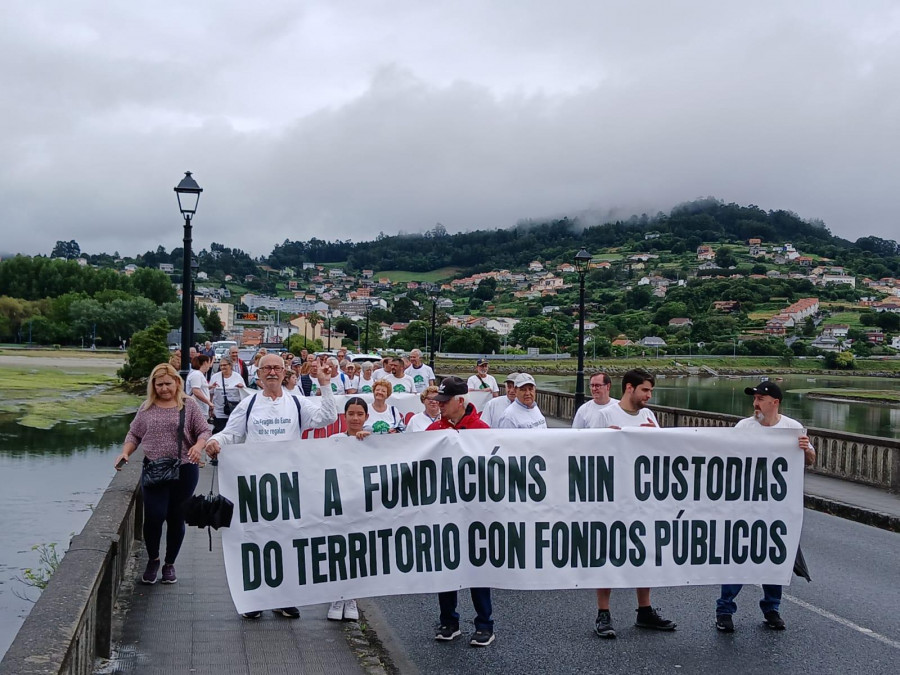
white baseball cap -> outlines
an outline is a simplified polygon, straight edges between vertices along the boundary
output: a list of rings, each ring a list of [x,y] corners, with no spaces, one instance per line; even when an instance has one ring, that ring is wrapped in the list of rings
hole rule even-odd
[[[527,384],[536,385],[534,378],[528,373],[521,373],[516,376],[514,382],[514,386],[519,387],[523,386]]]

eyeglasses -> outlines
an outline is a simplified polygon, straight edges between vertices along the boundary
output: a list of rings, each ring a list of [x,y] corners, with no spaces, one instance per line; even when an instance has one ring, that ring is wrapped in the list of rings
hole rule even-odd
[[[593,384],[590,384],[590,388],[600,388],[610,386],[612,385],[608,383],[595,384],[591,383]]]
[[[263,371],[276,372],[280,372],[284,370],[283,366],[271,365],[267,365],[265,366],[259,366],[259,370]]]

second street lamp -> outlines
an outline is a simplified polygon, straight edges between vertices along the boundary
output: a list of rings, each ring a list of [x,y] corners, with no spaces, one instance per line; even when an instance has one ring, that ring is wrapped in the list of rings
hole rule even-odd
[[[436,311],[437,295],[432,291],[431,299],[432,303],[431,322],[431,329],[430,334],[431,346],[429,364],[429,366],[433,372],[434,369],[435,361],[435,339],[436,317]]]
[[[579,277],[579,327],[577,376],[575,391],[575,408],[576,410],[585,402],[584,387],[584,338],[585,292],[585,276],[590,264],[591,256],[585,249],[581,249],[575,256],[575,267]]]
[[[192,218],[196,212],[197,206],[202,189],[193,178],[189,170],[174,189],[177,196],[180,210],[184,219],[182,286],[181,356],[180,373],[185,382],[190,368],[189,355],[193,323],[191,265],[192,260],[191,243]]]

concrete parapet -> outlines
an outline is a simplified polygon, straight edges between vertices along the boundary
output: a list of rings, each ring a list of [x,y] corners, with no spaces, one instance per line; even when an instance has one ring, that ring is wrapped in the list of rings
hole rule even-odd
[[[51,674],[80,675],[93,673],[95,657],[109,657],[110,651],[112,611],[133,543],[140,538],[143,513],[139,484],[142,454],[137,453],[123,470],[114,476],[81,533],[73,538],[63,558],[0,664],[0,675],[39,675]]]

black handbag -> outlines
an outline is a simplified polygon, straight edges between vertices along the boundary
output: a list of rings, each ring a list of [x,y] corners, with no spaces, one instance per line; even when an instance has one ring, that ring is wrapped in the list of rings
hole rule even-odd
[[[225,383],[225,378],[223,373],[222,376],[223,398],[223,412],[225,417],[229,417],[237,405],[237,404],[229,400],[227,396],[227,389]]]
[[[156,486],[167,482],[180,480],[181,454],[185,421],[185,409],[183,405],[179,413],[178,442],[178,458],[167,457],[154,460],[150,460],[145,457],[143,462],[141,482],[144,488]]]

